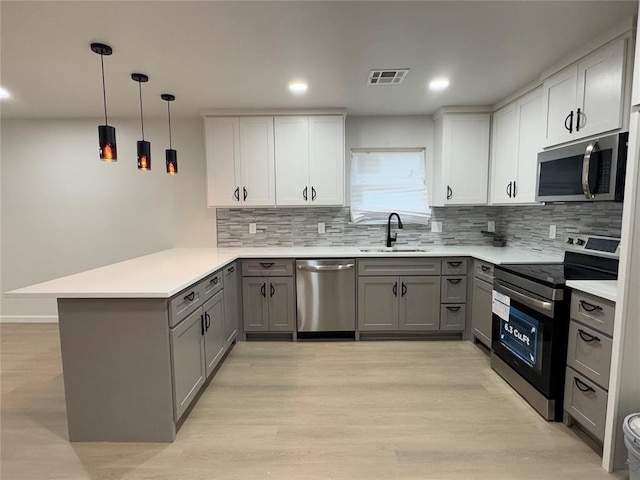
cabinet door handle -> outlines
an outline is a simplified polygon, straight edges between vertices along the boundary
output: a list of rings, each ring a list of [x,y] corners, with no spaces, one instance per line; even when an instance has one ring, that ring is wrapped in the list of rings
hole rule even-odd
[[[591,392],[596,393],[595,389],[585,383],[578,378],[574,376],[574,381],[576,386],[580,391],[585,392]]]
[[[517,195],[517,188],[516,181],[513,181],[513,197],[514,199]]]
[[[206,312],[205,313],[205,331],[209,331],[208,330],[210,327],[211,323],[211,319],[210,315]]]
[[[266,269],[273,267],[274,263],[275,262],[260,262],[260,265],[264,268],[268,268]]]
[[[244,186],[243,188],[243,201],[246,201],[248,194],[247,190]]]
[[[579,335],[583,341],[587,343],[596,342],[600,342],[600,338],[596,336],[594,336],[588,333],[581,329],[578,330]]]
[[[572,110],[570,113],[565,119],[564,123],[565,129],[569,131],[569,133],[572,133],[573,131],[573,119],[574,113]],[[567,122],[569,122],[569,126],[567,126]]]
[[[270,283],[270,297],[273,297],[275,293],[275,289],[272,283]]]
[[[201,324],[201,334],[204,335],[205,333],[205,326],[204,315],[202,315],[200,316]]]
[[[239,201],[239,187],[237,187],[234,192],[234,198],[237,200],[235,201]]]
[[[462,263],[462,261],[447,261],[447,263],[451,266],[455,268],[455,267],[459,267]]]
[[[266,298],[266,283],[263,283],[261,288],[261,292],[262,296]]]
[[[580,127],[579,122],[580,120],[581,110],[582,109],[578,108],[576,114],[576,124],[575,129],[576,127],[576,132],[579,132]]]
[[[486,272],[490,270],[490,267],[483,265],[482,264],[481,268],[483,272]]]
[[[398,297],[397,296],[397,291],[398,283],[396,282],[395,281],[392,289],[394,296]]]
[[[458,278],[456,279],[447,279],[447,281],[453,284],[457,284],[461,282],[462,279]]]
[[[509,182],[509,183],[506,189],[507,194],[510,199],[512,196],[511,190],[512,188],[512,182]]]
[[[401,296],[404,297],[407,293],[407,287],[405,283],[403,282],[402,281],[401,288]]]
[[[446,309],[450,311],[456,312],[460,310],[461,307],[459,306],[447,306]]]
[[[585,311],[590,312],[598,311],[602,311],[602,307],[597,305],[594,305],[590,303],[583,300],[580,300],[580,304]]]
[[[450,186],[448,184],[447,187],[447,197],[446,195],[447,200],[451,199],[453,195],[453,192]]]
[[[195,298],[195,292],[191,292],[191,293],[185,296],[184,299],[186,301],[192,302]]]
[[[305,201],[308,200],[308,187],[305,187],[303,191],[303,197]]]
[[[312,187],[312,201],[315,201],[317,197],[317,195],[316,191],[314,187]]]

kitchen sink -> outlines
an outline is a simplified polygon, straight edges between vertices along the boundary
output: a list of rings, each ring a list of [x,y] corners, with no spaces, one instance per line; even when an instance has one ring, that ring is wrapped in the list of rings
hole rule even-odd
[[[364,248],[359,250],[364,253],[404,253],[421,252],[425,252],[429,251],[425,249],[411,248]]]

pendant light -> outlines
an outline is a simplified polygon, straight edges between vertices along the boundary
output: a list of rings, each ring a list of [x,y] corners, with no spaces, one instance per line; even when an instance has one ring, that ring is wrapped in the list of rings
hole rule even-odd
[[[117,162],[116,131],[114,127],[108,125],[107,117],[106,94],[103,57],[106,55],[108,56],[112,54],[112,48],[107,45],[99,43],[92,43],[90,46],[93,52],[100,55],[101,61],[103,100],[104,108],[105,124],[98,127],[99,139],[99,155],[101,160],[107,162]]]
[[[165,150],[166,160],[166,172],[170,175],[174,175],[178,173],[177,154],[176,150],[172,149],[171,123],[170,106],[170,102],[175,101],[175,96],[171,94],[162,94],[161,98],[167,102],[168,117],[169,137],[169,149]]]
[[[144,171],[151,170],[151,153],[150,142],[144,141],[144,127],[143,110],[142,97],[141,84],[148,82],[148,76],[141,73],[132,73],[131,78],[139,84],[139,90],[140,112],[141,122],[142,140],[137,141],[137,168]]]

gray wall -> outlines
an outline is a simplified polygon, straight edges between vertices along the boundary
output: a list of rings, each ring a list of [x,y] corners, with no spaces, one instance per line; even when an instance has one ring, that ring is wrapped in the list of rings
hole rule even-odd
[[[205,208],[204,151],[201,118],[173,120],[173,138],[179,161],[179,176],[168,176],[164,169],[164,152],[167,142],[166,120],[147,119],[145,132],[152,145],[152,171],[140,172],[136,169],[135,148],[140,131],[138,121],[116,121],[119,162],[110,164],[99,161],[97,154],[97,126],[101,120],[3,120],[1,127],[1,198],[1,284],[4,291],[63,276],[176,246],[215,246],[215,214]],[[2,320],[56,320],[55,299],[14,299],[4,297],[1,306]]]

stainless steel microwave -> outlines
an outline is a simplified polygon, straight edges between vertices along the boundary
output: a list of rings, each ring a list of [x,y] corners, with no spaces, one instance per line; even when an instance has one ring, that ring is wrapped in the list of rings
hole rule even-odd
[[[628,132],[613,134],[571,145],[542,152],[538,154],[536,201],[542,202],[603,201],[623,201],[627,153]]]

